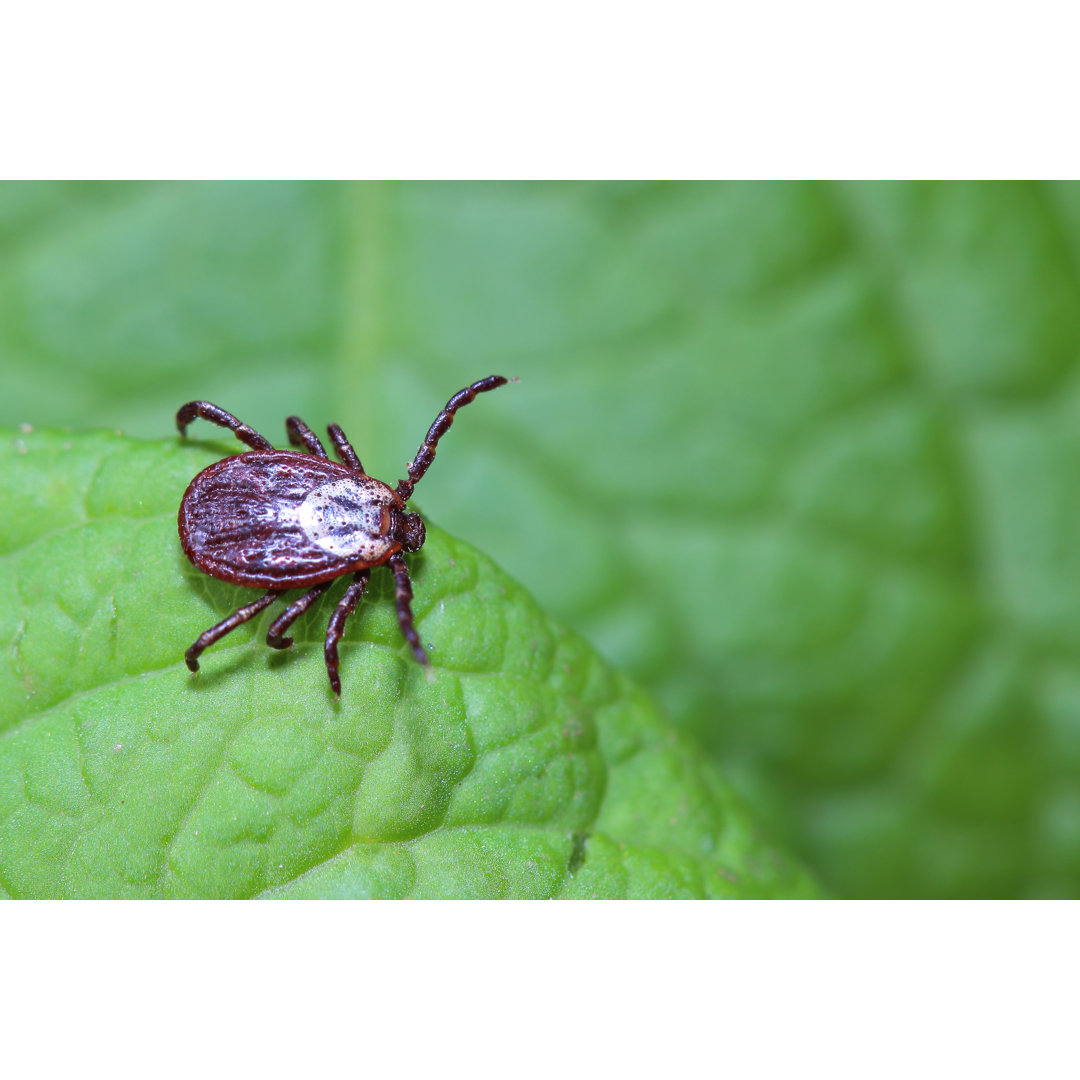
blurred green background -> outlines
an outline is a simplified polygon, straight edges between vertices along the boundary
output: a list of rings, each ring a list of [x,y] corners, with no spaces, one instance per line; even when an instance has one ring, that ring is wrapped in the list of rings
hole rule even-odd
[[[417,496],[427,516],[488,552],[553,612],[658,695],[674,722],[697,739],[838,896],[1076,896],[1080,890],[1080,503],[1072,488],[1080,465],[1080,186],[1012,184],[634,184],[8,183],[0,186],[0,424],[119,428],[138,437],[171,439],[179,403],[210,398],[283,445],[283,417],[295,411],[317,429],[341,422],[371,473],[393,483],[449,393],[486,374],[518,375],[522,381],[462,413]]]

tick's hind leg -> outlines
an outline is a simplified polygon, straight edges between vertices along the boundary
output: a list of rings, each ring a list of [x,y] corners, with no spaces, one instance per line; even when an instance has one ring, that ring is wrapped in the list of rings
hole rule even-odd
[[[329,678],[334,694],[340,698],[341,686],[339,675],[338,643],[343,633],[346,620],[354,611],[369,581],[370,571],[363,569],[354,574],[353,582],[349,585],[330,618],[324,645],[324,656]]]
[[[176,423],[181,435],[185,437],[187,426],[197,417],[201,417],[230,430],[244,443],[255,450],[272,450],[273,446],[266,438],[225,410],[209,402],[203,401],[193,401],[182,406],[177,412]]]
[[[293,638],[282,636],[295,620],[309,608],[329,587],[332,582],[326,582],[314,587],[294,601],[271,625],[268,631],[266,641],[267,645],[273,648],[283,649],[287,648],[293,644]]]
[[[427,666],[430,662],[429,657],[421,642],[415,627],[411,604],[413,595],[409,573],[403,556],[399,553],[390,558],[387,563],[393,573],[395,581],[395,596],[397,612],[401,632],[411,647],[415,657],[419,663]]]
[[[236,628],[262,611],[281,595],[281,591],[271,591],[253,602],[238,609],[224,620],[202,633],[186,651],[185,660],[190,671],[195,672],[199,669],[198,658],[205,649]]]
[[[316,434],[297,416],[289,416],[286,420],[286,430],[290,443],[295,446],[302,446],[311,453],[322,458],[328,458],[326,450]]]

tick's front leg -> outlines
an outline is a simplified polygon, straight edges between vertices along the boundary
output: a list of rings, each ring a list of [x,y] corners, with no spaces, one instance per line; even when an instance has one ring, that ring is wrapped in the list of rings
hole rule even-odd
[[[451,426],[458,409],[473,401],[477,395],[506,384],[508,379],[493,375],[476,382],[454,394],[432,424],[413,460],[407,467],[408,477],[398,483],[396,490],[402,500],[407,502],[411,497],[414,489],[434,460],[438,442]]]
[[[402,634],[411,647],[418,662],[426,666],[431,662],[416,630],[411,605],[413,595],[409,573],[404,557],[399,553],[391,557],[387,564],[393,573],[395,581],[395,596],[398,619]]]

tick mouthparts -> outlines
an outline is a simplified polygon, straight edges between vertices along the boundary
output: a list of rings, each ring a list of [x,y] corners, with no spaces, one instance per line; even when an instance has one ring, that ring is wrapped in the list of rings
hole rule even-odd
[[[411,513],[405,515],[404,526],[405,537],[403,543],[404,550],[408,552],[415,552],[423,546],[426,538],[426,529],[423,521],[419,514]]]

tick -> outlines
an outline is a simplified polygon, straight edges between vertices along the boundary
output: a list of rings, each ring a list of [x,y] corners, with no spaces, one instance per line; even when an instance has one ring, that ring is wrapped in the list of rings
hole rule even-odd
[[[182,405],[175,420],[182,437],[197,416],[229,429],[251,450],[216,462],[197,475],[186,490],[179,509],[178,526],[182,550],[196,567],[218,580],[269,590],[200,635],[184,654],[189,670],[197,672],[202,651],[255,616],[290,589],[307,589],[268,627],[267,645],[283,650],[293,643],[284,633],[340,576],[352,574],[352,580],[330,617],[323,650],[333,694],[340,696],[338,642],[367,585],[371,568],[385,564],[394,576],[397,615],[401,631],[418,662],[427,666],[430,660],[416,630],[411,608],[412,588],[404,554],[420,550],[426,535],[423,519],[405,508],[416,486],[434,460],[437,444],[452,424],[456,411],[482,393],[506,384],[507,378],[489,375],[454,394],[429,429],[404,478],[393,488],[365,474],[361,461],[339,425],[329,424],[328,434],[341,463],[331,460],[318,436],[295,415],[284,423],[290,443],[302,451],[276,450],[266,438],[217,405],[199,400]]]

